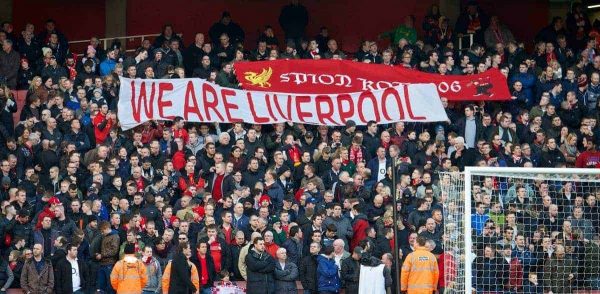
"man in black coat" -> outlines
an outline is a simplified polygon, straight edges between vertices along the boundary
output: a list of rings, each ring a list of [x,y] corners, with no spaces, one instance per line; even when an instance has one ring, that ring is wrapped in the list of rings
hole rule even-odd
[[[310,244],[309,255],[303,257],[300,263],[299,270],[299,274],[302,285],[304,290],[308,290],[312,293],[316,293],[318,284],[317,283],[317,265],[318,267],[317,257],[321,249],[321,244],[314,242]]]
[[[198,275],[202,278],[202,272],[206,271],[208,278],[206,282],[200,281],[202,290],[203,289],[212,287],[213,283],[217,276],[215,269],[214,261],[212,257],[208,251],[208,244],[206,239],[200,241],[197,246],[197,251],[193,252],[192,256],[190,257],[190,261],[195,265],[198,271]],[[206,268],[202,268],[202,263],[200,260],[201,258],[206,260]]]
[[[275,293],[274,275],[275,265],[275,259],[265,251],[265,243],[263,237],[257,237],[253,242],[253,248],[248,253],[246,257],[247,273],[247,293],[250,294],[254,293],[267,294]],[[316,265],[315,267],[315,273],[316,271]]]
[[[286,41],[293,40],[296,46],[296,48],[300,48],[300,41],[304,36],[306,27],[308,23],[309,18],[307,9],[303,5],[299,4],[297,0],[293,0],[290,4],[283,7],[280,14],[279,18],[279,22],[285,34]]]
[[[55,278],[55,288],[57,293],[71,294],[75,292],[87,293],[88,289],[89,275],[88,269],[86,264],[82,259],[77,259],[78,247],[74,244],[70,244],[66,246],[67,252],[66,257],[58,261],[54,274]],[[74,274],[79,276],[79,285],[74,285],[72,278]]]
[[[353,252],[351,258],[347,258],[342,260],[340,273],[346,290],[346,294],[358,294],[359,289],[360,269],[360,264],[359,262],[362,256],[362,248],[356,247]]]
[[[17,78],[20,65],[20,57],[19,53],[13,50],[13,41],[6,39],[2,44],[2,51],[0,51],[0,77],[5,80],[3,82],[11,89],[16,89],[17,83]]]

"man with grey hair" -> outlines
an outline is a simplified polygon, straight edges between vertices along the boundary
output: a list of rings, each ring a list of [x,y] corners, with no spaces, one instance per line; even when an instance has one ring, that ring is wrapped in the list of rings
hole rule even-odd
[[[338,268],[338,273],[341,268],[342,261],[347,258],[351,256],[349,252],[345,250],[345,244],[344,240],[340,239],[336,239],[333,243],[333,247],[334,251],[333,254],[333,258]]]
[[[276,293],[297,293],[296,281],[298,278],[299,274],[297,265],[287,260],[287,250],[283,247],[278,249],[276,253],[277,261],[275,264],[275,270],[274,274],[275,278],[275,287]]]
[[[449,157],[451,160],[453,166],[458,166],[461,171],[463,171],[465,166],[474,166],[480,156],[477,150],[473,148],[468,148],[468,144],[466,146],[464,137],[459,136],[455,140],[455,146],[454,144],[455,151],[450,154]]]
[[[5,39],[2,45],[2,51],[0,51],[0,78],[5,80],[6,85],[11,89],[16,89],[17,83],[17,78],[20,65],[20,57],[19,53],[13,50],[13,42],[9,39]]]

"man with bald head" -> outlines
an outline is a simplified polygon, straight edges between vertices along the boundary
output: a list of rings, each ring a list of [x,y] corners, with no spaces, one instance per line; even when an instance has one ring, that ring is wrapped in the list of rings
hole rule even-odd
[[[244,207],[242,203],[236,203],[234,207],[233,222],[232,224],[235,230],[240,231],[240,230],[244,231],[248,228],[249,224],[249,218],[245,215],[244,214]]]
[[[384,200],[382,196],[380,195],[376,195],[373,199],[373,203],[369,206],[366,212],[369,222],[374,223],[378,219],[383,216],[385,212],[385,208],[383,204]]]
[[[287,250],[281,246],[276,252],[277,260],[275,264],[275,293],[297,293],[296,281],[299,274],[297,265],[287,259]]]
[[[338,268],[339,269],[341,268],[341,264],[343,260],[351,256],[349,252],[345,250],[345,241],[341,239],[336,239],[333,243],[334,252],[333,253],[333,257]]]

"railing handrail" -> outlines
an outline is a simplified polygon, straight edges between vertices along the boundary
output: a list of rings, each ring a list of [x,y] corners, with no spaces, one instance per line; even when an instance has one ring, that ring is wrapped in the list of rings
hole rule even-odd
[[[138,35],[122,36],[114,37],[98,38],[99,42],[101,42],[103,49],[106,50],[109,46],[109,42],[116,39],[120,40],[131,39],[129,40],[137,39],[141,39],[142,42],[147,38],[160,36],[162,34],[145,34],[143,35]],[[67,43],[71,44],[75,44],[88,43],[92,40],[90,39],[86,39],[84,40],[80,40],[70,41]],[[122,44],[123,47],[125,52],[132,52],[136,50],[134,48],[130,49],[126,49],[126,44]],[[183,35],[184,34],[178,33],[177,36],[182,37]],[[84,54],[79,53],[78,56],[82,56]]]
[[[104,41],[118,39],[128,39],[128,38],[132,39],[137,38],[156,37],[160,35],[161,34],[148,34],[144,35],[140,35],[124,36],[115,37],[101,38],[97,39],[100,41]],[[83,40],[70,41],[67,43],[72,44],[85,43],[90,41],[92,39],[87,39]]]

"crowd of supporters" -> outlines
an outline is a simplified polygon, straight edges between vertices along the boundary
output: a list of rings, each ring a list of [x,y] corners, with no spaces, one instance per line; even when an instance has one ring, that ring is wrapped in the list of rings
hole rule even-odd
[[[452,229],[444,226],[450,205],[445,190],[451,179],[439,173],[461,171],[467,166],[552,167],[597,167],[600,163],[598,113],[600,98],[600,23],[591,24],[581,6],[575,5],[566,17],[557,17],[531,41],[516,39],[502,20],[481,10],[475,2],[468,2],[453,28],[435,5],[421,21],[407,15],[400,26],[351,48],[340,48],[324,26],[314,38],[307,38],[308,10],[296,1],[282,8],[278,26],[266,26],[256,45],[246,43],[244,31],[227,11],[206,33],[198,33],[188,43],[168,24],[154,41],[144,40],[133,54],[127,54],[117,39],[105,50],[95,36],[83,52],[71,52],[67,38],[52,19],[41,30],[30,24],[16,30],[8,21],[0,29],[0,196],[2,216],[0,220],[0,291],[19,287],[30,293],[76,293],[126,291],[150,293],[209,293],[220,288],[238,291],[234,281],[247,280],[247,293],[296,293],[298,280],[306,293],[359,293],[361,266],[384,267],[380,289],[414,291],[418,287],[453,289],[455,273],[444,272],[461,259],[442,246]],[[506,76],[513,99],[503,102],[453,103],[441,98],[450,121],[439,123],[406,123],[357,125],[351,120],[341,127],[285,123],[269,125],[190,123],[178,117],[172,121],[150,121],[130,131],[121,131],[117,117],[120,76],[145,79],[199,77],[225,87],[240,88],[233,71],[238,60],[311,59],[344,59],[395,66],[442,75],[468,75],[498,69]],[[507,193],[499,191],[498,182],[491,176],[474,189],[473,225],[476,243],[475,285],[483,291],[513,293],[567,293],[575,289],[600,289],[599,192],[568,183],[514,183]],[[400,267],[410,253],[425,250],[436,255],[441,273],[438,281],[395,276],[394,267]],[[457,39],[472,34],[474,41],[468,50],[458,51]],[[395,190],[400,221],[394,225],[392,199]],[[14,99],[12,90],[28,91],[23,105]],[[379,48],[381,38],[390,39],[390,48]],[[286,39],[279,41],[273,31],[281,29]],[[397,261],[392,255],[395,243],[399,246]],[[421,24],[424,34],[417,34],[416,26]]]

